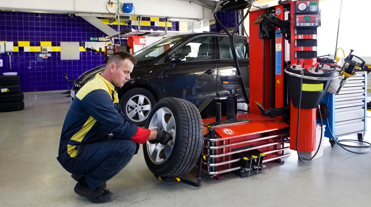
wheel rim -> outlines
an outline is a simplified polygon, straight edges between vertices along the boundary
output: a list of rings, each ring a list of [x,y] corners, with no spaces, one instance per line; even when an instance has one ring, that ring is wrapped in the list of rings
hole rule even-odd
[[[151,103],[148,97],[140,94],[139,95],[135,95],[130,98],[127,103],[125,108],[127,117],[131,120],[135,122],[140,122],[145,121],[148,117],[150,111],[152,107]]]
[[[160,164],[164,163],[170,156],[173,150],[176,138],[176,123],[175,118],[173,114],[170,110],[170,109],[166,107],[162,107],[157,110],[153,115],[150,121],[148,128],[151,129],[160,129],[165,131],[172,135],[173,139],[170,141],[165,145],[159,144],[161,143],[152,144],[147,141],[146,145],[147,147],[147,152],[151,161],[155,164],[159,165]]]

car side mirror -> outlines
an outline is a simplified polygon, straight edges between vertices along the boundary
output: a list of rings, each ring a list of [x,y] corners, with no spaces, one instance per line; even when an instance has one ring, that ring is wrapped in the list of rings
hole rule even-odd
[[[186,57],[182,54],[173,54],[175,55],[171,56],[171,61],[169,62],[173,63],[177,63],[182,62],[182,58],[183,59]]]

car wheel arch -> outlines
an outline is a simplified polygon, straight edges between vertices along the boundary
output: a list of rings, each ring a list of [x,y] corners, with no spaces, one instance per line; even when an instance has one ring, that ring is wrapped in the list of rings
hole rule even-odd
[[[121,99],[121,98],[125,92],[130,90],[134,88],[142,88],[148,90],[154,97],[156,101],[157,102],[160,98],[160,97],[156,91],[152,88],[146,85],[140,84],[135,84],[128,87],[122,88],[121,88],[118,93],[119,99]]]

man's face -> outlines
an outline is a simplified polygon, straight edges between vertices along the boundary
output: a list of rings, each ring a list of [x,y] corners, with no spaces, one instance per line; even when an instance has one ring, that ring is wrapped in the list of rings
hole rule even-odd
[[[129,59],[124,59],[126,60],[121,61],[121,63],[119,67],[118,68],[115,64],[116,71],[115,69],[112,76],[111,82],[115,87],[119,87],[120,89],[129,79],[130,81],[130,73],[133,71],[134,65]]]

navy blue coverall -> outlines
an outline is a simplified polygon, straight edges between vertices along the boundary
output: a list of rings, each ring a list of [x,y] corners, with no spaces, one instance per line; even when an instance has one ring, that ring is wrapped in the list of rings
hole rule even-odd
[[[89,82],[82,87],[77,94],[68,111],[64,122],[61,135],[58,160],[63,167],[69,172],[73,174],[84,175],[87,183],[90,189],[94,189],[109,180],[124,168],[132,158],[136,151],[139,143],[144,144],[149,136],[150,130],[138,127],[127,119],[120,108],[118,96],[113,85],[97,73],[94,79]]]

